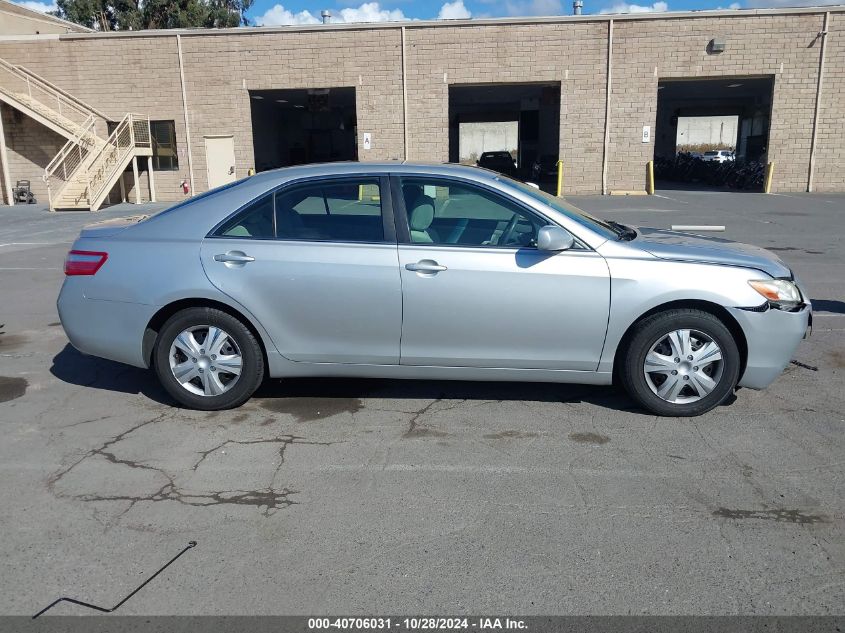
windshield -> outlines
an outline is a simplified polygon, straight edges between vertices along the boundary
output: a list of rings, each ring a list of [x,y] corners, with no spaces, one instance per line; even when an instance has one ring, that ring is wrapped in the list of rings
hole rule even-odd
[[[501,180],[513,186],[526,195],[558,212],[563,214],[578,223],[609,239],[615,239],[620,235],[619,231],[614,229],[610,224],[591,215],[566,201],[527,184],[510,178],[502,177]]]

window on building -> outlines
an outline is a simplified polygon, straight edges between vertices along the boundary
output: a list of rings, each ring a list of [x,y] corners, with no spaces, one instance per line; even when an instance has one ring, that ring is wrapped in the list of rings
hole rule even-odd
[[[167,170],[176,170],[179,168],[178,161],[175,130],[175,121],[150,121],[150,125],[152,141],[152,160],[153,168],[158,171]]]

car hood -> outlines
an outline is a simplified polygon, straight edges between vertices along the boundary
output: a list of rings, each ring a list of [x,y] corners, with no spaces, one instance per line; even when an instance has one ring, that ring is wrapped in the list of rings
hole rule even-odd
[[[105,220],[87,225],[80,231],[80,237],[91,238],[112,236],[119,232],[148,218],[148,215],[137,215],[127,217]]]
[[[788,266],[775,254],[763,248],[716,237],[644,227],[635,227],[639,235],[630,244],[650,253],[658,258],[680,261],[693,261],[753,268],[763,271],[774,277],[790,277],[792,273]]]

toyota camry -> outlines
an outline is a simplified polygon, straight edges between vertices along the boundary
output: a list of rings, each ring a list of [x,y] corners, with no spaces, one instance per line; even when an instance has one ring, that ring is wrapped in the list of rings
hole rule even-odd
[[[183,406],[207,410],[236,407],[247,401],[264,379],[311,376],[518,381],[622,385],[638,404],[657,415],[697,416],[725,402],[737,387],[766,388],[782,372],[811,323],[811,304],[789,267],[770,251],[722,239],[627,225],[595,218],[563,200],[505,176],[474,167],[390,162],[310,165],[265,172],[194,197],[153,216],[107,221],[84,228],[68,255],[57,309],[70,342],[81,352],[153,370],[168,393]]]

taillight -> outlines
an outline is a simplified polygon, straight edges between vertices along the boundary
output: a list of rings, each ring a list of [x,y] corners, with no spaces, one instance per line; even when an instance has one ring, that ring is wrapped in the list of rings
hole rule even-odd
[[[64,266],[64,272],[66,276],[85,275],[95,275],[108,258],[108,254],[104,252],[99,252],[72,250],[67,255]]]

